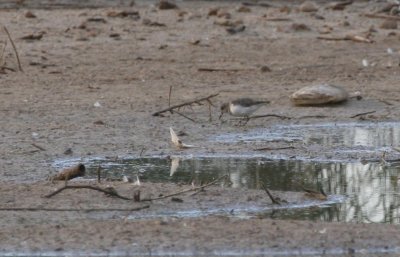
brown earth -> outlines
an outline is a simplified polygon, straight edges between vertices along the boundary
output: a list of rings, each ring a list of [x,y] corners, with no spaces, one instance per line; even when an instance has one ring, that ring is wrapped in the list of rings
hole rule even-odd
[[[15,70],[4,69],[0,77],[0,115],[1,121],[0,164],[1,188],[0,255],[15,251],[28,254],[45,252],[61,255],[70,252],[85,254],[114,255],[175,255],[217,255],[334,254],[375,253],[399,253],[400,238],[397,227],[392,225],[331,223],[261,219],[243,219],[215,216],[198,218],[124,219],[125,211],[106,218],[83,211],[88,208],[133,208],[138,205],[87,190],[67,192],[45,200],[41,196],[61,185],[43,181],[56,171],[52,164],[55,159],[95,156],[118,156],[146,154],[180,154],[169,143],[169,126],[188,134],[183,140],[202,147],[186,150],[184,154],[249,151],[246,145],[227,145],[204,140],[215,134],[283,124],[346,121],[355,121],[361,118],[375,121],[396,120],[399,115],[399,31],[379,28],[383,20],[370,18],[360,15],[378,10],[383,3],[357,2],[340,11],[324,8],[329,4],[319,3],[317,13],[299,12],[299,3],[273,2],[274,7],[250,6],[250,12],[239,12],[240,2],[196,2],[179,2],[180,9],[162,10],[146,2],[140,2],[128,9],[121,8],[30,10],[37,18],[26,18],[27,9],[1,9],[0,22],[10,31],[20,56],[23,72],[20,73],[9,41],[5,49],[4,66]],[[318,83],[331,83],[344,86],[349,92],[360,91],[364,98],[359,101],[353,99],[341,105],[318,107],[295,107],[290,103],[289,95],[300,87]],[[251,120],[245,127],[233,126],[233,122],[221,123],[217,118],[220,104],[225,101],[244,96],[271,100],[271,104],[258,112],[293,117],[289,120],[270,117]],[[217,93],[212,110],[213,118],[210,123],[207,105],[181,109],[182,113],[197,121],[191,121],[177,114],[154,118],[151,114],[168,106],[168,94],[172,86],[171,105]],[[346,35],[368,37],[374,43],[365,43],[348,40],[328,41],[316,37],[342,37]],[[221,23],[245,24],[245,30],[231,35]],[[180,189],[177,185],[145,186],[140,190],[157,190],[166,186]],[[46,210],[57,207],[84,209],[79,212]],[[125,17],[111,17],[124,10],[139,12]],[[210,9],[220,6],[219,17],[208,15]],[[38,40],[20,39],[31,34],[43,36]],[[116,188],[126,192],[133,189],[115,182]],[[157,207],[171,209],[170,201],[165,201]],[[302,150],[290,149],[281,153],[293,155]],[[355,118],[349,117],[368,111],[376,112]],[[362,66],[363,58],[369,61],[369,67]],[[2,32],[1,41],[6,42],[6,34]],[[393,49],[394,54],[388,54],[387,48]],[[64,154],[70,147],[72,154]],[[319,154],[310,150],[310,156]],[[212,72],[203,69],[218,69]]]

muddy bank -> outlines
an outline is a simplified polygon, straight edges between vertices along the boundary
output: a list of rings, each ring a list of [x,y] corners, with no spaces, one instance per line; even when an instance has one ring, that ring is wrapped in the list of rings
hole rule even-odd
[[[12,72],[19,68],[9,42],[5,50],[5,70],[0,76],[0,117],[1,121],[0,162],[0,176],[4,184],[4,206],[25,207],[15,195],[21,189],[31,205],[59,204],[60,208],[86,208],[91,205],[100,208],[120,204],[111,199],[104,199],[85,191],[78,194],[65,193],[70,197],[58,202],[46,202],[39,196],[52,185],[42,182],[56,170],[53,160],[99,156],[175,155],[183,152],[172,147],[169,141],[169,126],[181,134],[184,141],[201,147],[186,150],[185,154],[241,153],[254,149],[252,144],[233,144],[205,140],[217,134],[242,133],[253,129],[270,128],[276,125],[311,124],[363,121],[397,121],[400,113],[398,84],[399,70],[398,29],[381,28],[382,20],[361,15],[379,10],[381,3],[356,2],[340,10],[333,10],[322,3],[317,4],[317,12],[299,12],[299,3],[279,2],[274,7],[250,6],[241,9],[239,2],[196,2],[178,2],[180,9],[160,10],[146,2],[138,2],[128,10],[122,7],[87,9],[32,10],[34,18],[25,8],[1,11],[0,22],[7,27],[16,44],[24,72]],[[337,254],[371,252],[396,252],[399,241],[395,226],[372,224],[317,223],[305,221],[292,221],[206,217],[187,219],[124,220],[119,217],[100,221],[77,212],[71,221],[69,211],[59,214],[30,211],[15,213],[3,210],[7,218],[0,222],[3,254],[14,250],[56,253],[74,249],[88,254],[124,251],[139,253],[226,254],[239,252],[250,255],[275,253],[280,254],[320,253]],[[308,107],[294,107],[288,96],[302,87],[319,83],[341,84],[348,92],[361,91],[363,100],[352,99],[336,106]],[[274,114],[293,118],[269,117],[251,120],[243,127],[235,127],[236,119],[222,123],[217,119],[221,103],[243,96],[270,100],[271,104],[260,109],[256,114]],[[175,113],[153,118],[152,113],[166,108],[168,103],[177,104],[219,92],[211,107],[212,121],[207,104],[179,110],[193,121]],[[308,155],[316,158],[325,154],[320,147],[310,147],[298,141],[294,149],[278,150],[285,156]],[[369,38],[368,43],[349,40],[326,40],[318,37],[325,36],[337,38],[349,34]],[[344,157],[352,159],[365,157],[361,152],[352,155],[330,152],[329,158]],[[257,147],[285,148],[288,142],[274,141]],[[220,17],[214,16],[210,10],[220,6]],[[275,150],[265,150],[266,155],[277,154]],[[382,152],[367,155],[379,159]]]

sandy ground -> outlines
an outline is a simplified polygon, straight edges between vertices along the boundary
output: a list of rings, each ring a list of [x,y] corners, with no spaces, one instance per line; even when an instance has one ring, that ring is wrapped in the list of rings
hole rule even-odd
[[[198,218],[170,218],[143,220],[124,219],[120,213],[106,220],[99,215],[86,215],[85,211],[71,212],[15,210],[15,208],[133,208],[140,205],[125,202],[86,190],[67,193],[44,200],[42,195],[62,185],[45,182],[47,176],[56,172],[51,163],[56,159],[95,156],[117,156],[146,154],[180,154],[169,143],[169,126],[187,134],[183,140],[202,147],[185,151],[186,154],[247,151],[246,145],[225,145],[207,141],[211,135],[281,124],[368,120],[396,120],[399,115],[399,31],[379,28],[384,20],[364,17],[360,14],[376,11],[384,3],[356,2],[340,12],[325,8],[327,3],[319,3],[317,13],[300,12],[297,3],[276,2],[271,8],[250,6],[248,12],[239,12],[240,3],[197,2],[179,2],[180,9],[162,10],[146,2],[139,2],[131,8],[67,9],[50,10],[36,9],[30,10],[37,18],[27,18],[27,9],[1,10],[0,21],[10,31],[20,55],[23,72],[13,72],[6,68],[0,76],[0,99],[1,139],[0,143],[1,209],[0,255],[15,251],[22,253],[45,252],[51,255],[76,254],[145,255],[220,255],[339,254],[398,253],[400,242],[398,228],[394,225],[325,223],[260,219],[243,219],[214,216]],[[359,101],[353,99],[341,105],[318,107],[295,107],[290,103],[289,95],[300,87],[318,83],[332,83],[344,86],[349,92],[360,91],[364,98]],[[293,117],[290,121],[272,117],[251,120],[245,127],[236,127],[231,122],[221,123],[218,119],[220,103],[242,96],[271,100],[271,104],[258,112]],[[172,86],[171,105],[218,93],[211,110],[213,118],[210,122],[207,104],[180,110],[183,114],[195,120],[191,121],[177,114],[154,118],[151,114],[168,106],[169,91]],[[349,40],[330,41],[318,39],[317,36],[338,37],[351,34],[370,38],[374,43],[362,43]],[[5,66],[18,71],[18,65],[9,42],[5,50]],[[245,30],[231,36],[222,24],[229,23],[245,25]],[[111,17],[124,10],[139,12],[125,17]],[[220,6],[219,16],[209,16],[209,10]],[[41,34],[40,40],[24,40],[24,36]],[[369,111],[376,112],[355,118],[350,116]],[[281,152],[292,155],[301,150],[294,149]],[[116,188],[123,190],[127,185],[115,184]],[[362,59],[369,61],[367,68],[362,65]],[[170,201],[165,201],[165,208],[171,208]],[[6,41],[6,34],[2,32],[1,41]],[[203,69],[218,69],[214,73]],[[264,65],[272,71],[265,71]]]

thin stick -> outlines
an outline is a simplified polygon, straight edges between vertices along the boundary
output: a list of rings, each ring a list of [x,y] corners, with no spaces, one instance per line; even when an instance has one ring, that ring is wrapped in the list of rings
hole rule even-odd
[[[365,13],[367,14],[363,14],[361,15],[369,18],[389,19],[392,20],[400,20],[400,17],[399,16],[387,15],[376,14],[370,13]]]
[[[171,113],[176,113],[181,116],[195,123],[196,123],[196,121],[189,117],[175,110],[171,111]]]
[[[289,18],[285,18],[275,17],[276,18],[272,17],[270,18],[266,18],[263,20],[270,21],[291,21],[293,20]]]
[[[195,103],[201,102],[202,101],[206,101],[211,98],[219,95],[219,93],[217,93],[215,94],[209,95],[209,96],[197,99],[187,102],[185,102],[181,104],[175,105],[157,112],[153,113],[152,116],[161,116],[159,115],[166,112],[170,112],[175,109],[185,106],[191,105]]]
[[[245,71],[249,71],[254,70],[256,69],[234,69],[218,68],[209,68],[206,67],[202,68],[198,68],[198,71],[203,72],[232,72]]]
[[[169,89],[168,103],[168,107],[170,107],[170,103],[172,90],[172,84]]]
[[[140,201],[150,201],[163,199],[178,195],[193,191],[200,190],[201,190],[216,183],[221,180],[228,177],[226,176],[228,175],[223,175],[225,176],[220,177],[209,183],[205,185],[199,187],[195,187],[193,188],[187,189],[177,192],[163,196],[158,197],[154,198],[151,198],[143,199]]]
[[[281,204],[280,201],[279,201],[273,197],[273,196],[264,184],[265,183],[260,182],[260,183],[264,190],[267,194],[273,203],[273,204],[277,204],[279,205]]]
[[[5,26],[3,26],[3,28],[7,35],[11,43],[13,48],[16,55],[17,60],[19,69],[22,73],[23,71],[20,61],[19,57],[18,52],[14,43],[9,32]]]
[[[42,151],[46,151],[46,149],[34,143],[31,143],[31,145],[38,149]]]
[[[121,199],[128,200],[132,200],[131,198],[125,197],[118,194],[115,190],[105,189],[99,187],[88,185],[65,185],[65,186],[60,188],[55,191],[48,194],[43,197],[48,198],[49,198],[67,189],[89,189],[99,191],[111,196],[114,196]]]
[[[349,118],[354,118],[365,115],[374,113],[377,111],[368,111],[370,112],[365,112],[357,114],[354,115]]]
[[[263,115],[258,115],[249,117],[249,119],[263,118],[266,117],[276,117],[282,119],[293,119],[290,117],[281,115],[273,114],[267,114]]]
[[[254,151],[258,151],[273,150],[278,150],[291,149],[295,149],[295,147],[293,146],[288,146],[286,147],[281,147],[273,148],[267,147],[254,149]]]
[[[144,206],[133,208],[90,208],[86,209],[78,208],[77,209],[71,208],[53,208],[33,207],[0,207],[0,211],[50,211],[74,211],[78,212],[82,211],[87,212],[97,212],[118,211],[129,211],[129,212],[142,210],[151,207],[148,205],[144,205]]]

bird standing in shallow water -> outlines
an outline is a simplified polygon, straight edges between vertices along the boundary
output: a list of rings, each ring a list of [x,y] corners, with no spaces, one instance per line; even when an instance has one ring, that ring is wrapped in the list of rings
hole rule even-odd
[[[221,114],[219,118],[220,119],[221,119],[224,113],[230,113],[231,115],[245,118],[246,120],[245,124],[248,122],[250,115],[256,111],[262,106],[269,103],[269,101],[260,101],[254,100],[250,98],[239,98],[228,103],[224,103],[221,107]]]

